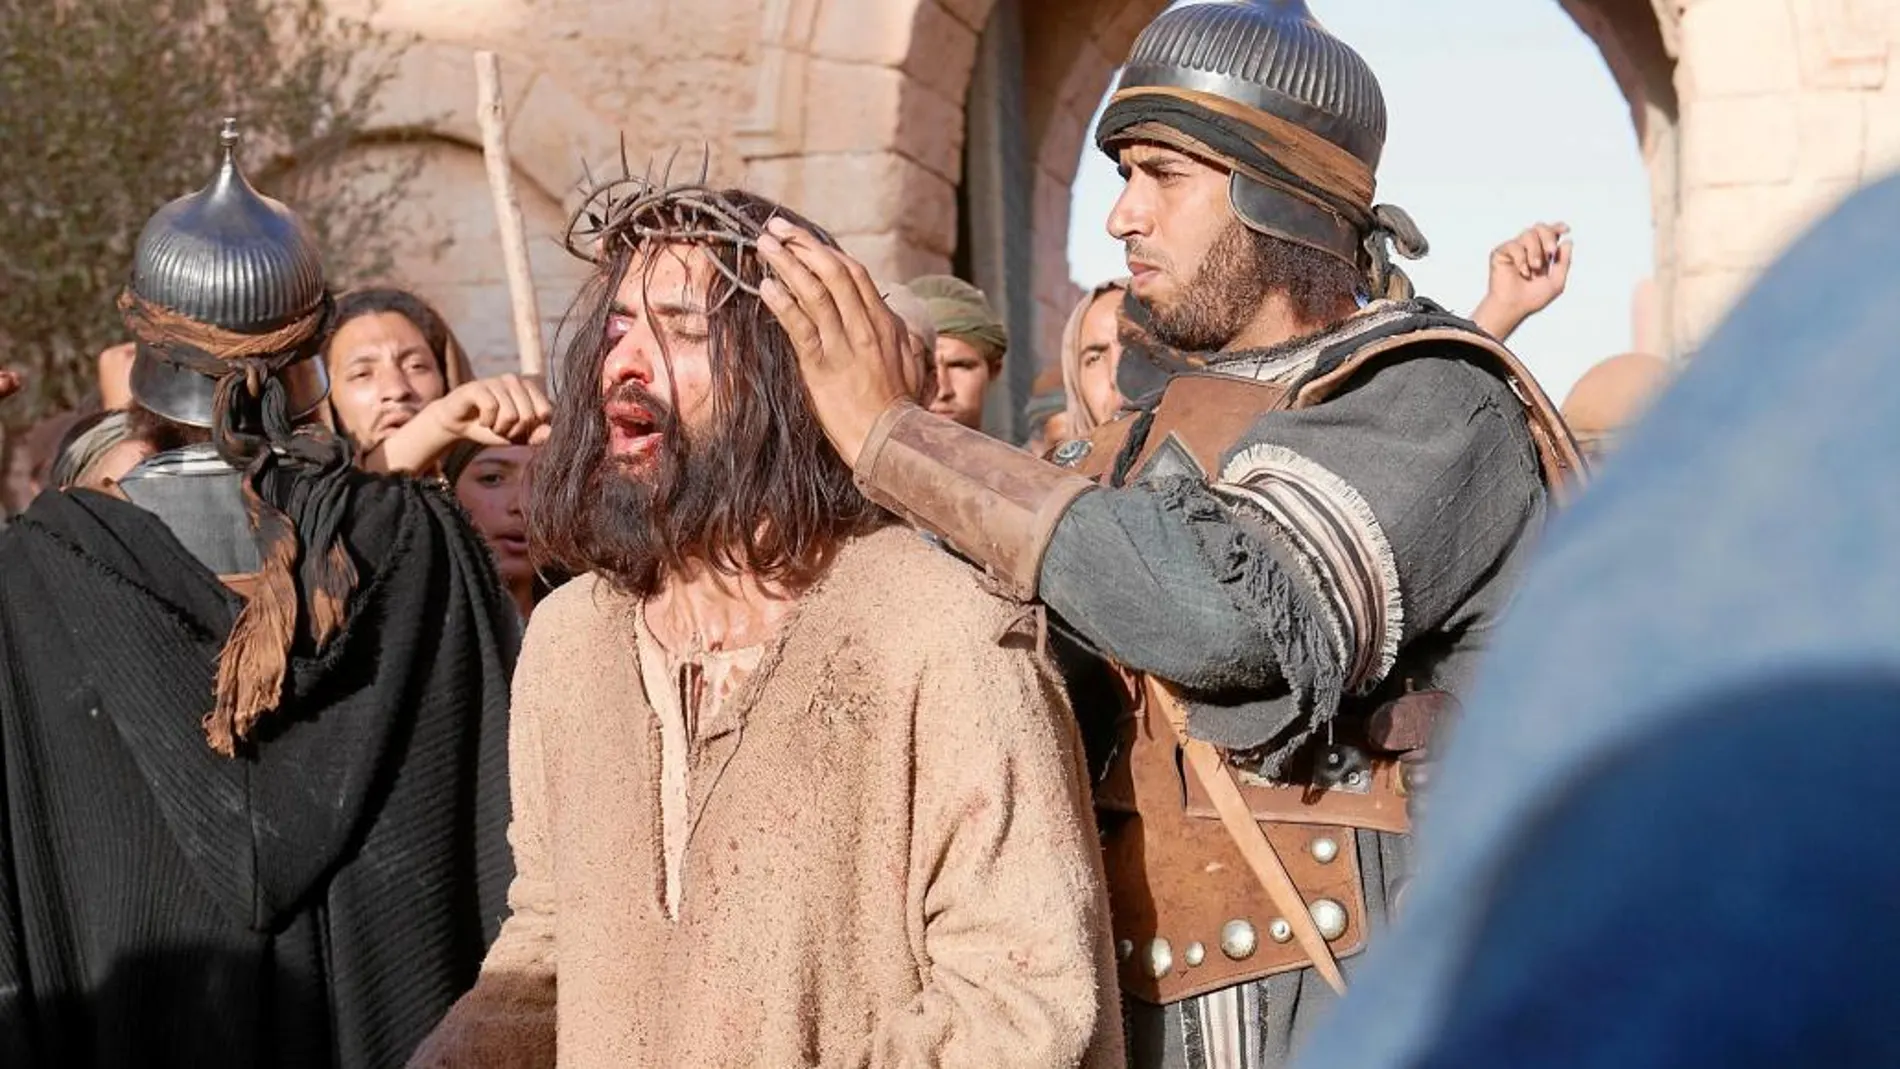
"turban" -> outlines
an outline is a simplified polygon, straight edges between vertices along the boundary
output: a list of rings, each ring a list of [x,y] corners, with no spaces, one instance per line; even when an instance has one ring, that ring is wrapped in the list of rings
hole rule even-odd
[[[1146,86],[1120,90],[1112,97],[1096,130],[1097,146],[1113,157],[1121,146],[1137,141],[1160,144],[1228,170],[1233,176],[1231,202],[1239,218],[1253,230],[1326,253],[1364,272],[1370,296],[1410,298],[1410,283],[1391,261],[1392,251],[1416,260],[1430,248],[1410,216],[1397,206],[1374,203],[1375,177],[1369,164],[1303,126],[1205,91]]]
[[[913,280],[907,287],[926,305],[940,337],[958,338],[980,350],[992,368],[999,366],[1008,347],[1008,332],[982,290],[960,279],[945,275],[931,275]]]

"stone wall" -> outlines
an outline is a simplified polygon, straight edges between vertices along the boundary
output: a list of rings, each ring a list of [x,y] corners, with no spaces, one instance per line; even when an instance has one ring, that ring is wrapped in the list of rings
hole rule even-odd
[[[1900,23],[1900,3],[1895,0],[1682,0],[1664,12],[1679,43],[1675,80],[1681,103],[1680,216],[1676,230],[1676,278],[1670,315],[1679,352],[1701,338],[1783,246],[1855,187],[1889,172],[1900,162],[1900,85],[1889,77],[1889,53]]]
[[[581,173],[580,160],[610,164],[622,133],[635,164],[677,146],[710,146],[716,178],[744,183],[805,212],[829,228],[882,279],[949,270],[956,247],[966,99],[976,45],[993,0],[633,0],[611,5],[592,0],[500,0],[480,4],[450,0],[385,0],[375,15],[379,26],[420,39],[405,55],[398,83],[385,95],[387,127],[428,121],[439,134],[413,218],[445,221],[455,246],[437,261],[418,249],[394,278],[442,304],[471,350],[504,363],[511,348],[499,249],[477,163],[472,51],[486,47],[502,54],[513,154],[528,208],[531,244],[550,249]],[[1076,295],[1067,267],[1068,193],[1091,113],[1135,35],[1166,0],[1080,0],[1025,5],[1025,74],[1031,97],[1030,137],[1036,148],[1033,230],[1036,349],[1053,357],[1063,320]],[[576,277],[557,257],[535,258],[544,318],[558,314]]]
[[[476,164],[471,49],[499,50],[510,95],[511,139],[538,250],[549,249],[585,159],[608,162],[622,133],[636,163],[679,144],[710,146],[716,179],[745,182],[827,224],[879,277],[897,279],[948,269],[955,251],[967,94],[978,39],[993,0],[384,0],[377,21],[420,38],[388,100],[391,126],[429,118],[439,133],[417,211],[451,219],[456,247],[441,261],[404,264],[404,278],[446,306],[473,350],[504,362],[511,349],[498,250]],[[1672,354],[1687,353],[1785,242],[1853,187],[1900,163],[1900,91],[1888,79],[1890,43],[1900,29],[1900,0],[1559,0],[1602,50],[1626,97],[1652,178],[1658,261],[1644,335]],[[1034,156],[1032,233],[1036,353],[1052,359],[1063,320],[1077,294],[1066,261],[1070,189],[1093,111],[1135,36],[1166,0],[1043,0],[1022,5],[1026,127]],[[559,314],[576,269],[538,254],[544,314]]]

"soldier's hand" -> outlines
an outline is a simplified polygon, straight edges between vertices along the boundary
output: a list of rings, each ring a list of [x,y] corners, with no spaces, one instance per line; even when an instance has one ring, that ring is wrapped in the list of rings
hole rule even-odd
[[[844,462],[853,466],[876,421],[893,402],[913,396],[904,372],[908,330],[884,302],[866,269],[849,255],[825,246],[808,232],[777,217],[770,222],[757,248],[771,274],[761,287],[761,297],[783,326],[795,349],[814,412]]]
[[[1508,336],[1526,319],[1547,307],[1564,292],[1573,258],[1573,243],[1565,237],[1570,232],[1566,223],[1537,224],[1493,249],[1489,262],[1489,287],[1472,319],[1500,340]]]
[[[0,400],[4,400],[19,390],[23,383],[20,374],[9,369],[0,368]]]
[[[533,379],[510,373],[464,383],[426,409],[448,435],[486,445],[539,444],[547,437],[551,405],[541,385]]]

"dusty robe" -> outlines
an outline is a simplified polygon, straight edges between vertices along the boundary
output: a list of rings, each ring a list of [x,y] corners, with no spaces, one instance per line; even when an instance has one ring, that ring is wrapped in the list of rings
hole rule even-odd
[[[1118,1066],[1122,1052],[1105,899],[1076,732],[1054,676],[1010,625],[1017,610],[980,592],[971,571],[903,529],[888,529],[845,545],[826,579],[803,600],[738,693],[697,729],[690,746],[689,819],[677,922],[665,913],[659,722],[645,698],[634,631],[635,604],[591,576],[572,582],[537,608],[517,676],[511,741],[516,877],[508,919],[478,981],[415,1060],[422,1066],[550,1066],[579,1067],[850,1066]]]
[[[359,476],[342,532],[362,576],[347,625],[321,655],[294,654],[284,705],[260,724],[255,746],[231,760],[210,750],[200,720],[212,704],[214,666],[240,603],[153,512],[96,493],[46,493],[0,537],[0,1065],[12,1069],[112,1067],[378,1067],[399,1065],[473,979],[501,918],[510,871],[505,839],[507,685],[517,639],[512,613],[479,540],[445,494],[406,480]]]

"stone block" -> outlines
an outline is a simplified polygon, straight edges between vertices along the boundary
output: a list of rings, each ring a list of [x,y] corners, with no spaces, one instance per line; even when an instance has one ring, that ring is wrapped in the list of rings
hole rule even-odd
[[[1047,233],[1039,229],[1032,235],[1032,261],[1031,292],[1041,298],[1059,300],[1073,283],[1072,272],[1067,255],[1067,226],[1057,231]]]
[[[667,0],[663,25],[663,36],[667,43],[689,46],[694,56],[742,60],[753,53],[764,34],[764,5],[746,0]],[[594,9],[616,6],[627,8],[651,7],[651,0],[641,4],[587,4]]]
[[[912,51],[912,29],[919,5],[936,7],[935,0],[880,0],[874,3],[859,3],[828,0],[818,11],[809,48],[810,54],[824,59],[895,67],[901,65]]]
[[[1802,95],[1796,102],[1798,141],[1796,177],[1805,180],[1848,180],[1860,178],[1863,172],[1867,121],[1865,114],[1869,94],[1857,91],[1811,92]]]
[[[873,277],[881,282],[903,282],[923,275],[946,273],[950,270],[950,257],[921,248],[894,231],[878,233],[844,235],[839,240],[845,249],[864,264]]]
[[[643,139],[660,144],[682,144],[696,148],[707,141],[719,142],[732,135],[747,101],[747,67],[728,60],[685,58],[651,64],[641,70],[637,89],[628,100],[627,111],[620,121],[626,130],[637,131]]]
[[[1879,94],[1869,94],[1863,105],[1864,134],[1861,180],[1871,182],[1900,168],[1900,82],[1886,86]]]
[[[442,135],[479,144],[481,139],[476,112],[477,105],[473,50],[456,45],[427,41],[414,44],[399,58],[395,76],[376,97],[375,127],[431,126]],[[500,60],[504,113],[513,117],[537,81],[538,70],[527,60],[504,54]]]
[[[1755,271],[1712,271],[1685,275],[1677,280],[1672,307],[1674,328],[1672,332],[1678,351],[1693,356],[1694,351],[1720,323],[1757,275]]]
[[[1682,186],[1688,190],[1726,186],[1783,182],[1795,177],[1801,141],[1798,131],[1796,97],[1750,96],[1699,100],[1684,109],[1681,126]]]
[[[1109,58],[1092,40],[1084,43],[1077,53],[1058,90],[1058,103],[1065,106],[1074,103],[1083,104],[1092,112],[1108,89],[1119,63]]]
[[[803,213],[837,235],[894,232],[921,250],[946,257],[954,252],[956,233],[956,188],[947,181],[901,155],[885,153],[815,155],[751,161],[745,181],[752,188]]]
[[[1887,0],[1798,0],[1792,4],[1796,33],[1795,40],[1803,84],[1809,88],[1877,90],[1885,85],[1889,77],[1890,56],[1900,18],[1900,7]]]
[[[980,34],[986,25],[994,0],[939,0],[946,11],[967,27]]]
[[[1094,109],[1073,105],[1056,113],[1051,119],[1043,136],[1037,159],[1038,166],[1054,175],[1065,183],[1073,181],[1079,168],[1082,153],[1095,151],[1092,139],[1093,131],[1091,125]]]
[[[1754,272],[1770,263],[1791,241],[1855,187],[1854,181],[1839,180],[1790,183],[1770,186],[1743,186],[1703,189],[1686,198],[1677,230],[1678,268],[1684,275],[1728,271]]]
[[[1681,17],[1682,55],[1678,71],[1678,86],[1685,101],[1765,93],[1793,93],[1801,84],[1794,23],[1790,11],[1790,0],[1702,0],[1687,7]]]
[[[1031,208],[1032,227],[1037,234],[1060,234],[1065,243],[1070,212],[1071,184],[1048,171],[1038,168],[1033,181]]]
[[[905,77],[894,68],[856,63],[843,63],[813,59],[807,67],[803,151],[810,153],[874,152],[893,144],[899,132],[899,117]]]
[[[901,92],[899,116],[894,137],[890,142],[901,153],[952,183],[960,183],[962,175],[962,156],[966,132],[966,113],[963,106],[912,80],[905,84]]]
[[[898,157],[900,172],[897,212],[900,233],[919,248],[947,257],[954,255],[957,239],[957,190],[955,185],[909,160]]]
[[[903,57],[901,67],[904,72],[947,99],[961,101],[966,100],[978,42],[978,34],[955,18],[935,0],[920,0],[916,8],[915,19],[909,29],[907,54]]]
[[[617,151],[617,142],[611,140],[620,128],[619,122],[595,115],[551,77],[537,78],[527,96],[509,116],[509,143],[511,159],[517,169],[532,178],[546,194],[559,200],[581,175],[581,160],[591,161]]]
[[[1118,0],[1112,7],[1114,15],[1096,23],[1095,39],[1098,47],[1118,65],[1124,62],[1140,32],[1167,7],[1167,0]]]
[[[1058,377],[1062,334],[1071,305],[1046,301],[1038,299],[1034,308],[1035,342],[1033,354],[1039,371],[1048,368],[1057,368]]]

